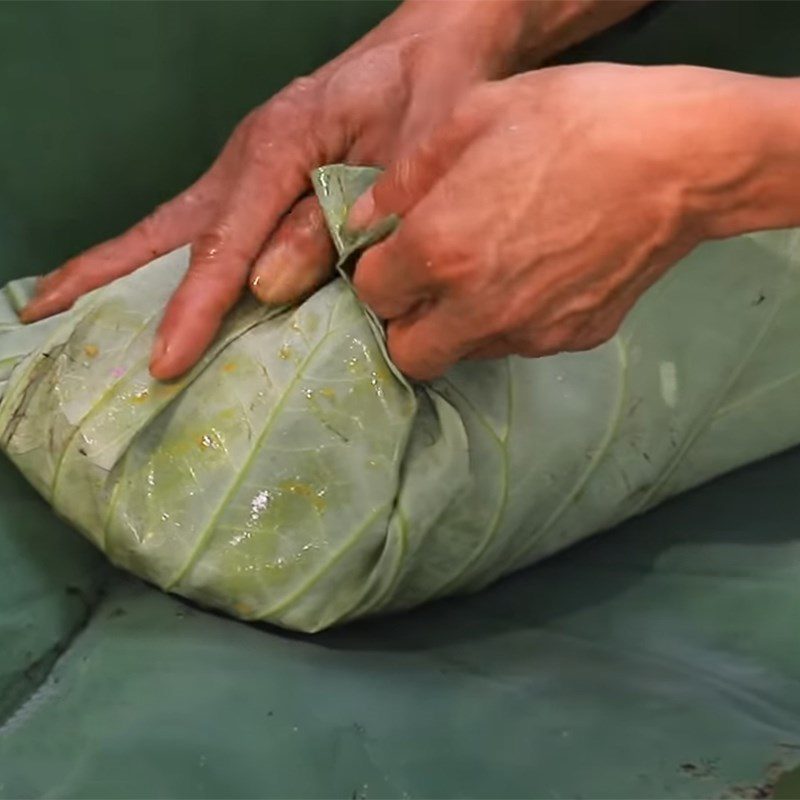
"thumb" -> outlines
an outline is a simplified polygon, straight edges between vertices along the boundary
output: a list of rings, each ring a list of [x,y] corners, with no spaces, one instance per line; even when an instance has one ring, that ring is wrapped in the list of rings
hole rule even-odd
[[[392,214],[402,216],[408,213],[428,192],[440,177],[442,168],[428,147],[419,148],[413,153],[395,160],[377,182],[355,202],[348,217],[347,226],[353,230],[366,230]]]
[[[351,230],[364,230],[391,215],[404,216],[424,198],[458,159],[472,138],[473,131],[451,119],[414,148],[405,152],[393,161],[372,187],[355,202],[348,216],[347,225]]]

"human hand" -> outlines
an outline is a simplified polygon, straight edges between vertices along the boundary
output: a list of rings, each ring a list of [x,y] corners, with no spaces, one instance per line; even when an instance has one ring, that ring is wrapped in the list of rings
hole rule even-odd
[[[757,215],[741,216],[754,194],[746,195],[770,151],[759,138],[765,105],[758,93],[769,79],[690,67],[647,68],[593,64],[541,70],[479,87],[460,101],[448,119],[414,153],[396,162],[354,207],[348,224],[357,229],[392,213],[402,220],[396,232],[360,257],[353,281],[362,300],[388,322],[389,353],[401,371],[416,379],[434,379],[460,359],[508,355],[540,356],[595,347],[612,336],[637,299],[669,267],[703,239],[729,235],[778,221]]]
[[[407,0],[399,10],[345,53],[309,77],[297,81],[248,116],[234,132],[215,164],[192,186],[123,234],[74,258],[40,282],[37,295],[21,316],[30,322],[68,308],[80,295],[133,271],[158,256],[189,242],[193,243],[190,270],[168,306],[156,338],[151,365],[153,375],[164,380],[178,376],[197,362],[247,283],[261,300],[272,303],[294,302],[328,278],[334,256],[318,205],[308,195],[308,173],[316,166],[335,161],[388,165],[429,133],[468,89],[486,80],[510,74],[523,56],[532,65],[633,13],[649,0],[476,0],[444,3]]]
[[[299,79],[249,115],[236,129],[216,162],[197,182],[123,234],[76,257],[40,281],[36,297],[22,315],[29,322],[68,308],[80,295],[133,271],[158,256],[189,242],[193,243],[189,271],[167,308],[154,345],[151,370],[157,378],[172,379],[193,365],[210,343],[227,311],[235,304],[248,281],[258,297],[273,304],[291,301],[319,285],[333,264],[332,246],[317,202],[308,195],[310,170],[316,166],[338,160],[368,164],[385,164],[403,153],[445,116],[455,101],[472,85],[503,72],[514,31],[512,5],[491,3],[409,3],[349,50],[308,78]]]

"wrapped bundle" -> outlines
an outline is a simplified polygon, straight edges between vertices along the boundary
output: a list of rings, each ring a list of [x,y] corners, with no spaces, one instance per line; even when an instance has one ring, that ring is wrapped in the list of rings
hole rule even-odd
[[[352,255],[389,231],[395,220],[359,240],[343,228],[348,209],[377,175],[372,169],[330,166],[312,176],[340,257],[338,277],[295,308],[268,308],[244,297],[202,362],[178,382],[158,383],[148,374],[148,357],[161,312],[188,265],[188,248],[180,249],[83,298],[69,311],[30,326],[20,326],[16,314],[31,292],[31,278],[6,286],[0,310],[0,442],[4,451],[52,506],[119,565],[162,588],[245,619],[313,632],[358,617],[408,608],[445,595],[473,591],[720,474],[800,443],[800,417],[795,407],[800,378],[800,235],[795,231],[775,231],[706,244],[690,255],[645,295],[614,339],[591,352],[531,360],[516,358],[461,364],[432,384],[410,384],[392,365],[379,321],[356,299],[346,276]]]

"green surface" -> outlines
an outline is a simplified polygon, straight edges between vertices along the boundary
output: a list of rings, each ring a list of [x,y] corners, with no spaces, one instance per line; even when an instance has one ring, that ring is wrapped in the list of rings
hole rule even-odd
[[[792,797],[791,781],[778,776],[800,758],[800,654],[795,635],[800,586],[799,496],[800,452],[740,472],[474,597],[309,639],[282,635],[205,614],[108,570],[92,550],[54,518],[7,463],[0,470],[0,797],[457,797],[676,797],[763,796],[777,779],[782,797]],[[2,280],[49,268],[71,252],[119,229],[195,176],[243,112],[293,77],[327,58],[385,11],[378,3],[188,4],[7,4],[0,5],[0,269]],[[669,5],[580,56],[703,63],[781,74],[800,74],[800,3],[690,3]]]

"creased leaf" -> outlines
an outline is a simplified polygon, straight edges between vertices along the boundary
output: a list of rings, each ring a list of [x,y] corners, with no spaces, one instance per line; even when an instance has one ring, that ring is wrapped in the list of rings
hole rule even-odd
[[[0,296],[0,436],[4,450],[53,506],[119,564],[159,586],[240,617],[312,632],[365,615],[407,608],[440,596],[476,590],[706,480],[800,442],[800,416],[796,412],[800,331],[800,239],[795,231],[777,231],[704,245],[678,265],[644,297],[614,340],[589,353],[462,364],[431,385],[409,384],[390,361],[381,320],[360,304],[348,281],[355,256],[403,223],[393,218],[360,235],[346,229],[348,210],[380,173],[374,169],[334,165],[316,170],[311,177],[340,257],[338,277],[295,309],[265,308],[243,300],[202,362],[183,380],[167,386],[151,380],[146,364],[159,314],[188,265],[184,248],[84,298],[70,311],[27,328],[15,316],[31,289],[30,281],[12,284]]]

